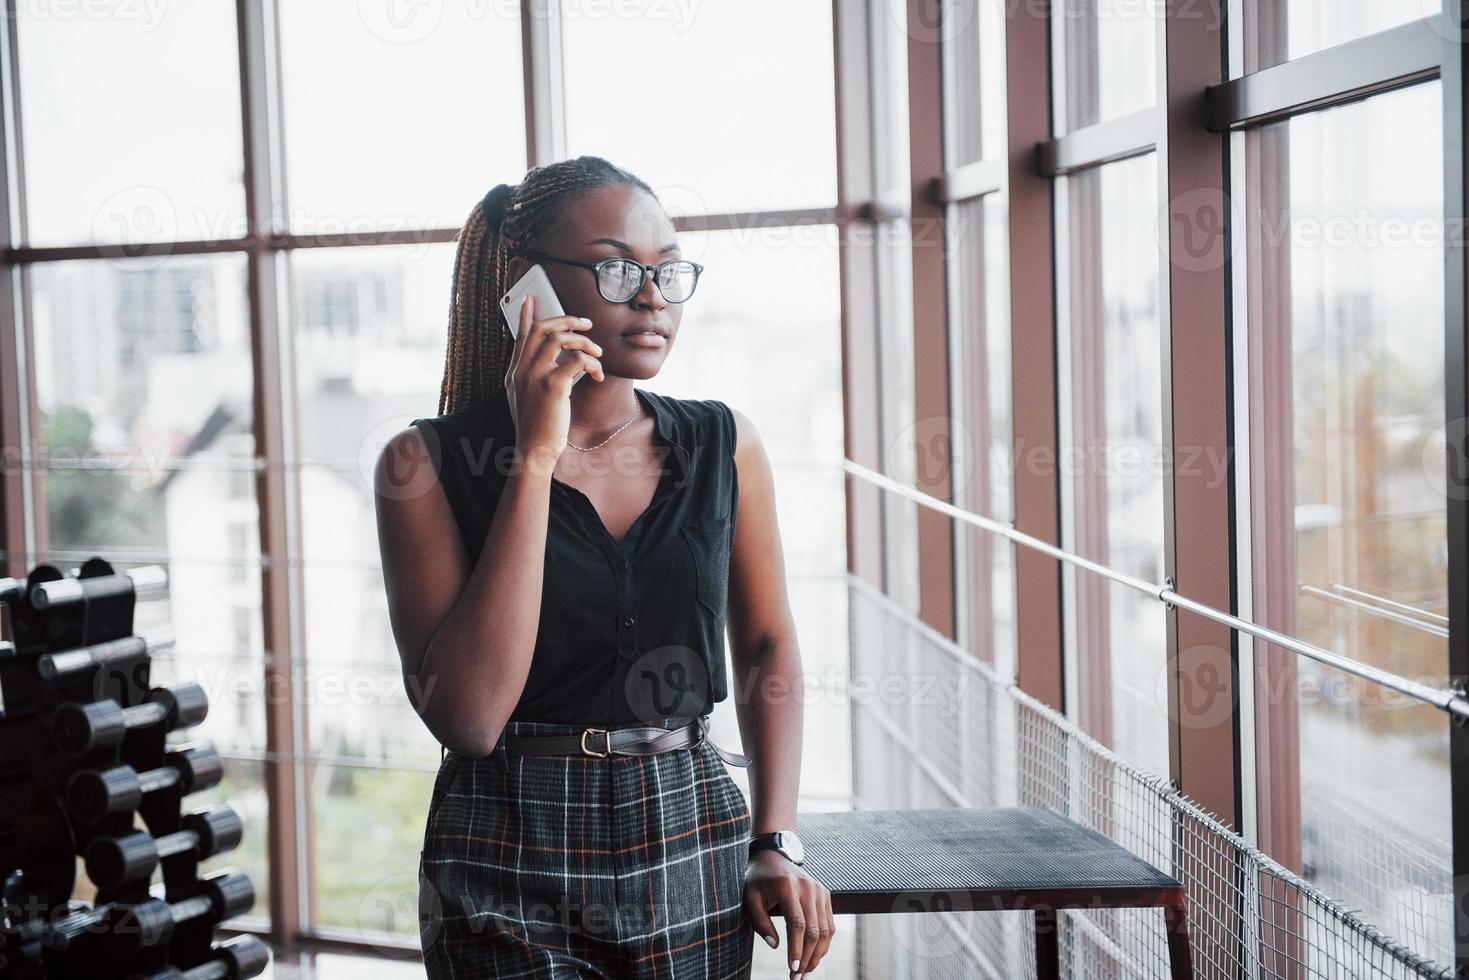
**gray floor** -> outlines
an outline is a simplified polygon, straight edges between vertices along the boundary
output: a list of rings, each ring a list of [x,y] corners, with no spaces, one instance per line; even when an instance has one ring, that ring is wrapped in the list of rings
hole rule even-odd
[[[302,954],[298,962],[288,962],[277,957],[263,975],[264,980],[421,980],[425,974],[420,962],[397,960],[383,956],[350,956],[335,954]],[[811,977],[833,980],[855,980],[855,917],[841,915],[837,920],[838,935],[831,951]],[[752,980],[788,980],[790,974],[782,959],[786,943],[783,936],[780,950],[771,949],[759,938],[756,942]]]

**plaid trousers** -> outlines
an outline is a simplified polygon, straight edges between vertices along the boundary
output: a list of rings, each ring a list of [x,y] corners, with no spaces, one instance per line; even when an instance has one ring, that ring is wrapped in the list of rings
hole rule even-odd
[[[492,754],[477,759],[450,752],[440,768],[432,796],[420,866],[419,923],[429,980],[484,978],[718,980],[750,977],[754,929],[742,905],[751,817],[746,798],[708,742],[649,756],[508,756],[503,736]],[[510,722],[505,730],[513,734],[579,734],[581,727],[541,722]]]

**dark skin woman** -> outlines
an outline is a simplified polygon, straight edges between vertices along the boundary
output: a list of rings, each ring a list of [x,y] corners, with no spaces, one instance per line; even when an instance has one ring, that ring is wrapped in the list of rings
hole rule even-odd
[[[503,383],[513,409],[519,465],[510,471],[480,556],[466,555],[446,495],[434,484],[427,445],[415,426],[395,436],[379,459],[376,501],[389,610],[409,694],[429,730],[447,749],[476,757],[492,751],[524,688],[538,631],[552,476],[586,494],[612,536],[620,541],[654,496],[666,453],[656,440],[655,418],[641,413],[633,384],[657,376],[676,343],[684,307],[666,301],[651,275],[630,302],[615,304],[602,299],[594,276],[572,264],[542,261],[566,314],[542,318],[526,301]],[[734,410],[737,425],[738,517],[730,560],[728,627],[733,668],[732,690],[755,692],[735,703],[744,750],[751,758],[751,834],[795,827],[802,743],[801,660],[788,598],[770,462],[753,422]],[[536,246],[543,253],[590,264],[609,257],[629,257],[651,266],[681,254],[675,229],[658,199],[639,187],[614,183],[581,193]],[[768,849],[749,857],[743,903],[756,932],[778,948],[773,912],[784,917],[792,975],[811,972],[826,954],[835,932],[829,890],[779,853]],[[405,470],[428,474],[422,492],[404,493],[400,474]],[[533,262],[517,255],[509,260],[507,282],[515,283]],[[605,448],[567,454],[568,443],[595,447],[635,416]]]

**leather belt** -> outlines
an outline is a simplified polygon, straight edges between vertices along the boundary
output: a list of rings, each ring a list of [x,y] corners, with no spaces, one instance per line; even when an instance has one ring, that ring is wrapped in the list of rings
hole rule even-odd
[[[506,733],[502,739],[509,755],[583,755],[598,758],[606,758],[612,755],[651,755],[696,745],[701,741],[708,741],[711,748],[727,763],[744,768],[752,761],[746,756],[721,748],[708,737],[708,716],[702,716],[686,724],[672,729],[653,726],[637,726],[611,730],[589,727],[579,734],[557,735],[530,735]]]

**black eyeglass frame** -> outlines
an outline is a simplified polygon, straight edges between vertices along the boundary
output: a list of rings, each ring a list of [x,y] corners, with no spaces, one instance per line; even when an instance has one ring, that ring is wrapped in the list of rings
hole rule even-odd
[[[576,266],[593,271],[599,294],[604,301],[615,304],[630,303],[641,291],[651,273],[660,294],[669,303],[682,304],[694,295],[704,266],[696,261],[683,258],[671,258],[655,265],[648,265],[627,257],[611,257],[592,263],[565,259],[538,252],[523,253],[524,258],[554,261]],[[603,293],[600,278],[601,268],[615,262],[631,263],[640,269],[641,277],[637,286],[627,298],[622,300],[612,300]],[[664,267],[675,263],[687,263],[694,268],[694,281],[687,296],[681,300],[670,299],[663,292],[663,287],[658,281],[658,273]]]

